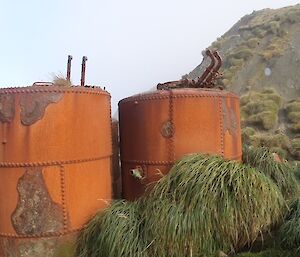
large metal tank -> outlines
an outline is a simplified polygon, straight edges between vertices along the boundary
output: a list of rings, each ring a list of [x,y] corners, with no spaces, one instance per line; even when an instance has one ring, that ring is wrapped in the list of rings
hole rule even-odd
[[[36,257],[71,256],[72,244],[77,233],[83,226],[98,210],[106,207],[111,198],[111,157],[112,153],[110,107],[110,95],[105,91],[98,88],[78,87],[38,86],[33,87],[0,89],[0,210],[0,257],[18,257],[25,256]]]
[[[235,94],[217,89],[197,89],[188,88],[184,89],[158,90],[153,92],[136,95],[119,101],[119,115],[120,129],[123,196],[129,200],[136,199],[145,191],[145,187],[158,179],[163,174],[167,173],[174,162],[185,154],[198,152],[202,153],[217,154],[229,159],[240,160],[242,152],[241,147],[241,138],[239,106],[239,98]]]

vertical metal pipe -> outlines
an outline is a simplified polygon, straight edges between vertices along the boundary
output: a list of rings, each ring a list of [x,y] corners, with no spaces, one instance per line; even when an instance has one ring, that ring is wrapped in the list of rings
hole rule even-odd
[[[81,86],[85,86],[85,79],[86,65],[86,61],[89,59],[85,56],[84,55],[82,59],[82,63],[81,78]]]
[[[73,58],[72,55],[68,55],[67,70],[67,80],[70,81],[71,79],[71,62]]]

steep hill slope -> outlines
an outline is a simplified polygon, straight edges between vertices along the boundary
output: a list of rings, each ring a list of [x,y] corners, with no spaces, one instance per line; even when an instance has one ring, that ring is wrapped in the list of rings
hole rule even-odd
[[[300,95],[300,4],[294,6],[277,9],[264,9],[245,16],[239,21],[227,32],[213,43],[209,48],[214,50],[218,50],[223,57],[224,63],[222,70],[223,76],[219,81],[228,90],[235,92],[241,96],[241,115],[243,130],[243,139],[247,144],[262,145],[270,147],[284,157],[290,159],[300,159],[300,103],[298,99]],[[192,79],[200,76],[207,65],[205,60],[188,74],[184,76]]]
[[[245,16],[232,27],[229,31],[212,43],[211,48],[219,50],[224,60],[223,71],[224,75],[222,82],[228,89],[240,94],[244,93],[248,90],[256,90],[267,87],[273,87],[281,95],[287,99],[291,99],[300,94],[300,5],[275,10],[269,9],[257,11]],[[203,68],[200,65],[187,75],[190,78],[194,78],[200,75]]]

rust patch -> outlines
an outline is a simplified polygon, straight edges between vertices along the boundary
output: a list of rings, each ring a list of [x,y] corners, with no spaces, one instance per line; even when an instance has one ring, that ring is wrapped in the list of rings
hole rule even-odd
[[[174,127],[171,121],[167,120],[169,121],[167,121],[162,124],[161,131],[162,136],[166,138],[171,138],[174,134]]]
[[[228,108],[226,102],[226,98],[222,98],[222,104],[223,120],[223,124],[224,134],[228,131],[230,135],[234,136],[237,134],[238,124],[237,115],[234,109],[233,110],[233,106],[230,106],[230,108]]]
[[[58,102],[62,99],[63,95],[63,93],[52,92],[42,93],[44,92],[41,92],[37,93],[32,93],[24,94],[22,95],[20,100],[21,112],[21,121],[23,125],[27,125],[28,126],[33,124],[39,120],[43,118],[46,109],[49,104]]]
[[[76,239],[78,233],[72,233],[64,236],[49,238],[38,238],[30,239],[10,238],[0,237],[0,256],[3,257],[74,257],[74,250]]]
[[[49,232],[57,232],[63,230],[63,212],[62,207],[58,204],[53,202],[46,187],[42,172],[42,168],[39,167],[35,168],[31,168],[26,170],[24,175],[19,179],[17,187],[19,195],[19,198],[17,206],[12,216],[12,223],[17,233],[21,235],[34,235]]]
[[[0,121],[3,122],[11,122],[15,114],[15,95],[7,94],[8,95],[1,94],[0,97]]]
[[[55,252],[57,245],[57,241],[59,241],[55,238],[41,239],[4,239],[4,238],[0,241],[2,241],[2,249],[3,253],[2,253],[1,257],[42,257],[40,256],[47,257],[53,257],[55,256]]]

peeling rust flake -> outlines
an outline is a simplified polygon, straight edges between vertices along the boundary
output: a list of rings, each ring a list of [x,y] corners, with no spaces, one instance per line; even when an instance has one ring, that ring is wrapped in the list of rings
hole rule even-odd
[[[0,94],[0,121],[3,122],[11,122],[15,114],[15,97],[16,96],[7,94],[8,95]]]
[[[22,239],[6,238],[2,238],[0,239],[1,243],[0,246],[2,250],[2,253],[0,249],[0,251],[1,257],[57,257],[55,256],[55,252],[57,245],[58,241],[56,238],[38,239]]]
[[[47,238],[29,238],[21,239],[17,238],[1,237],[0,240],[0,256],[3,257],[74,257],[75,246],[76,238],[79,233],[73,233],[64,236]]]
[[[46,187],[42,172],[42,168],[38,167],[36,168],[27,169],[22,177],[18,181],[17,189],[19,194],[19,198],[16,209],[12,215],[12,224],[18,234],[23,235],[35,235],[50,232],[57,232],[63,230],[63,211],[61,206],[57,203],[53,202]]]
[[[63,93],[51,92],[40,92],[38,93],[30,93],[22,95],[20,100],[21,112],[21,121],[23,125],[25,125],[29,126],[33,124],[39,120],[43,118],[46,109],[49,104],[58,102],[62,99],[63,95]]]
[[[174,127],[171,121],[167,120],[169,121],[164,122],[161,127],[161,133],[163,137],[167,138],[171,138],[174,134]]]

